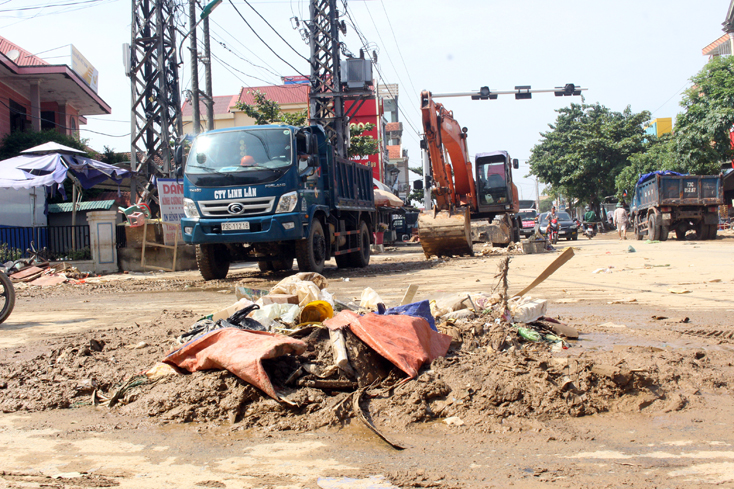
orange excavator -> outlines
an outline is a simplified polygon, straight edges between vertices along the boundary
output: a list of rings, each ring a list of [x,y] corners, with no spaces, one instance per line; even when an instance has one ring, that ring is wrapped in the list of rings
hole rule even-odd
[[[425,139],[422,144],[428,153],[433,184],[430,191],[437,202],[433,210],[421,213],[418,218],[419,236],[425,256],[473,255],[471,219],[487,219],[490,223],[501,214],[501,223],[488,233],[505,235],[504,240],[488,239],[494,242],[519,241],[519,228],[513,215],[519,211],[518,189],[512,182],[512,168],[518,169],[518,161],[510,158],[506,151],[476,154],[474,166],[470,160],[467,145],[467,129],[460,126],[453,116],[453,112],[448,110],[440,103],[434,103],[430,91],[422,91],[421,96],[421,108]]]

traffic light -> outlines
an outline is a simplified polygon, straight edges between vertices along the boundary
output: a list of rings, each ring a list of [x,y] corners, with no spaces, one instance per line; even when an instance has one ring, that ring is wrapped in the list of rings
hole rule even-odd
[[[570,83],[565,85],[564,87],[555,87],[556,91],[554,92],[555,96],[576,96],[581,95],[581,90],[578,90],[575,84]]]
[[[494,100],[498,98],[498,94],[493,94],[488,87],[484,86],[486,87],[481,87],[478,95],[471,95],[472,100]]]
[[[527,85],[529,86],[515,86],[515,90],[518,90],[515,94],[515,98],[516,100],[527,99],[531,99],[532,97],[532,93],[530,92],[531,88],[531,86]]]

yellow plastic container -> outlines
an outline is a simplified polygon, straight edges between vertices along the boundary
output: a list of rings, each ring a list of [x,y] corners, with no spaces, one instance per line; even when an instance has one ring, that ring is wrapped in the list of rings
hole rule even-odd
[[[320,301],[313,301],[306,305],[301,312],[300,323],[318,322],[322,322],[334,316],[333,308],[328,302],[319,300]]]

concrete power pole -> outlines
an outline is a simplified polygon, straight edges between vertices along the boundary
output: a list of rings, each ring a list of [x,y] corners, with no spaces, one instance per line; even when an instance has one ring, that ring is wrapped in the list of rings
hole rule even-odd
[[[209,18],[207,15],[203,20],[204,50],[204,57],[203,61],[205,66],[205,101],[206,107],[207,131],[214,130],[214,104],[212,90],[211,54],[210,49]]]
[[[200,118],[199,93],[198,72],[198,50],[196,32],[196,0],[189,0],[190,45],[191,75],[192,76],[191,83],[191,100],[193,120],[193,132],[195,135],[199,133],[201,123]]]

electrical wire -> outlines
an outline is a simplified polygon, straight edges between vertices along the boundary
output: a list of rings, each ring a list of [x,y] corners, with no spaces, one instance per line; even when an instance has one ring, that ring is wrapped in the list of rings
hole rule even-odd
[[[41,5],[26,7],[22,7],[11,9],[0,10],[0,13],[9,12],[25,11],[43,9],[49,8],[60,7],[73,6],[86,4],[97,3],[104,1],[105,0],[82,0],[78,1],[61,4],[53,4]]]
[[[291,64],[279,55],[268,43],[264,41],[254,29],[240,12],[237,8],[232,0],[228,0],[240,17],[261,42],[277,57],[300,75],[306,77],[306,76],[297,69]]]
[[[398,42],[392,25],[384,3],[384,0],[380,0],[383,10],[388,21],[389,26],[391,31],[399,54],[410,83],[414,93],[420,93],[416,89],[411,78],[410,73],[405,62],[400,48],[400,44]]]
[[[245,4],[247,4],[276,34],[282,41],[290,47],[292,51],[293,51],[299,56],[306,61],[309,62],[311,61],[299,52],[284,38],[281,35],[252,5],[247,1],[249,0],[244,0]]]
[[[266,69],[274,70],[271,72],[275,72],[275,68],[270,65],[262,58],[236,37],[229,33],[229,31],[219,24],[213,19],[210,19],[212,23],[221,28],[223,32],[230,36],[233,40],[239,44],[249,52],[256,58],[262,62],[267,68]]]
[[[130,136],[131,132],[123,135],[113,135],[100,132],[80,127],[75,129],[67,127],[57,123],[53,120],[47,119],[22,112],[19,111],[13,108],[2,100],[0,100],[0,103],[6,107],[12,112],[16,114],[21,114],[28,117],[51,123],[60,128],[73,131],[78,130],[82,130],[93,133],[109,137],[125,137]]]
[[[243,56],[227,46],[221,39],[217,39],[215,35],[211,37],[224,49],[228,51],[234,55],[241,60],[251,65],[256,68],[263,70],[279,78],[281,75],[263,66],[258,65],[247,59]]]

